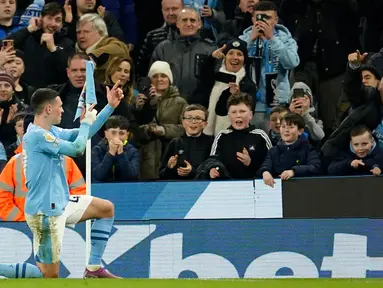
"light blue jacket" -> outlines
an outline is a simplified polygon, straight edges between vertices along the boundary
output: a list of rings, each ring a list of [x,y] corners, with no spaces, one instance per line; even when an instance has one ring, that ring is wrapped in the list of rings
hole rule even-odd
[[[299,65],[298,47],[296,42],[291,35],[291,34],[285,26],[277,24],[274,29],[274,35],[272,39],[263,41],[263,53],[261,69],[261,74],[259,86],[259,90],[257,96],[256,112],[266,112],[268,111],[266,103],[266,78],[265,74],[272,74],[277,73],[275,94],[277,95],[279,104],[285,104],[289,103],[290,89],[290,85],[288,77],[288,71],[293,69]],[[245,30],[243,35],[238,38],[247,42],[249,57],[254,57],[256,45],[255,46],[256,41],[249,40],[252,28],[252,26]],[[272,64],[268,63],[267,59],[272,59]],[[251,74],[255,75],[255,70],[253,70]],[[272,56],[268,54],[272,52]],[[253,66],[251,69],[255,69]]]

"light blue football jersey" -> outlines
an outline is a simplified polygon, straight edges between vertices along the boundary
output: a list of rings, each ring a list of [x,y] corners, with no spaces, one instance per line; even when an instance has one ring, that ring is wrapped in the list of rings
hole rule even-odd
[[[30,124],[26,133],[23,138],[23,147],[24,169],[26,180],[26,185],[28,189],[25,206],[25,213],[32,215],[41,214],[49,216],[57,216],[62,214],[69,200],[69,188],[67,183],[66,174],[63,167],[63,156],[59,154],[60,146],[66,141],[74,141],[73,136],[78,134],[78,130],[65,130],[54,126],[48,131],[34,124]]]

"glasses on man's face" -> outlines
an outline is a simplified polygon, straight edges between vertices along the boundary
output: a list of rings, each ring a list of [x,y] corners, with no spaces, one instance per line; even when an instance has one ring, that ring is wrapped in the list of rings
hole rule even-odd
[[[207,120],[198,117],[194,118],[195,117],[183,117],[183,121],[184,120],[188,122],[194,122],[199,124]]]

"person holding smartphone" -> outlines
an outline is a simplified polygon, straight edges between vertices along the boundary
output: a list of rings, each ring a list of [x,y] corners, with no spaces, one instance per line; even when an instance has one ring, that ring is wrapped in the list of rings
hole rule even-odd
[[[246,69],[246,64],[248,60],[246,42],[238,39],[234,39],[229,41],[220,48],[216,50],[209,56],[205,62],[202,70],[201,85],[197,92],[202,94],[199,98],[204,98],[208,104],[209,117],[207,123],[204,133],[211,136],[216,136],[220,131],[228,128],[231,124],[228,115],[227,101],[231,95],[242,92],[255,96],[256,92],[256,86],[249,76]]]
[[[309,86],[302,82],[296,82],[293,86],[291,90],[290,97],[290,104],[289,108],[291,112],[297,113],[303,117],[305,124],[305,130],[306,134],[302,134],[304,138],[306,136],[313,146],[319,145],[319,142],[324,138],[325,134],[323,128],[323,122],[320,120],[315,118],[315,111],[312,92]]]
[[[243,34],[239,38],[245,41],[249,52],[248,55],[250,59],[250,71],[252,80],[256,83],[259,89],[257,93],[256,110],[252,122],[256,127],[268,130],[269,111],[272,107],[288,104],[290,91],[289,70],[293,69],[299,65],[298,47],[296,42],[289,31],[286,27],[278,23],[279,19],[276,5],[270,1],[261,1],[254,6],[252,17],[253,25],[246,29]]]

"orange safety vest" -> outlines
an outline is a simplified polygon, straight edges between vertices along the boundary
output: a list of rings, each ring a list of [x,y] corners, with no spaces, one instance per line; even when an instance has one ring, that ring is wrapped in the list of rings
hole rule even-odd
[[[0,175],[0,218],[4,221],[25,221],[24,211],[25,199],[28,191],[26,185],[26,180],[24,175],[23,160],[22,154],[21,153],[12,157],[6,165]],[[86,185],[83,177],[79,169],[73,160],[69,157],[65,156],[63,164],[66,172],[67,180],[71,195],[86,195]]]

